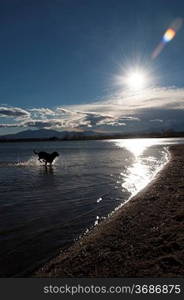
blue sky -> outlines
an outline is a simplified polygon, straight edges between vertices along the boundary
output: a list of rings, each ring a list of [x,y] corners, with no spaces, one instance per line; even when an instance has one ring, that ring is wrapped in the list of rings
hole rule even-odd
[[[156,59],[151,59],[151,54],[159,43],[164,33],[176,18],[183,20],[184,2],[180,0],[128,0],[92,0],[36,0],[4,0],[0,0],[0,40],[1,44],[0,53],[0,134],[4,134],[32,128],[54,128],[59,130],[68,129],[87,130],[91,129],[105,131],[124,131],[168,129],[184,130],[183,116],[184,100],[183,80],[184,76],[184,27],[180,28],[173,40],[167,44]],[[117,77],[125,76],[129,69],[133,70],[139,68],[145,71],[148,77],[149,84],[145,89],[137,91],[117,83]]]

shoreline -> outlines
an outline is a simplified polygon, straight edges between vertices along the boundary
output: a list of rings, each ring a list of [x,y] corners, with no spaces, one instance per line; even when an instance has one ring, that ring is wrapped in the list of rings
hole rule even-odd
[[[142,190],[128,201],[111,216],[97,226],[85,236],[74,243],[71,247],[52,259],[32,275],[35,277],[139,277],[183,277],[184,273],[184,187],[183,179],[184,177],[184,145],[176,145],[169,147],[170,159],[161,170],[157,173],[155,178]]]

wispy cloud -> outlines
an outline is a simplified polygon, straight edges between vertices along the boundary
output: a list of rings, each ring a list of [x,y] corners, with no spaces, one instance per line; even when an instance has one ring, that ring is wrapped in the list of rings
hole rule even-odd
[[[23,127],[27,127],[40,128],[38,129],[45,128],[59,128],[63,127],[63,123],[62,120],[52,119],[48,119],[50,120],[32,120],[26,121],[21,124]]]
[[[154,120],[150,120],[150,122],[157,122],[162,123],[164,121],[160,119],[152,119]]]
[[[24,109],[16,107],[0,107],[0,116],[3,117],[11,117],[15,118],[20,117],[29,117],[30,115],[30,113]]]
[[[55,116],[55,112],[52,110],[48,108],[32,108],[34,109],[29,109],[30,114],[36,118],[46,118],[50,116]]]
[[[20,125],[22,124],[14,123],[10,124],[12,123],[8,124],[10,123],[0,123],[0,128],[13,128],[24,127],[22,126]]]

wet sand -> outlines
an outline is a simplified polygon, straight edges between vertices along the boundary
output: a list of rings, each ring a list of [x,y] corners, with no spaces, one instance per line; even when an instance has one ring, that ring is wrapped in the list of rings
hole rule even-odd
[[[184,277],[184,145],[179,145],[170,147],[171,158],[169,163],[159,172],[154,180],[142,191],[133,198],[109,218],[104,221],[71,247],[46,264],[32,276],[41,277]]]

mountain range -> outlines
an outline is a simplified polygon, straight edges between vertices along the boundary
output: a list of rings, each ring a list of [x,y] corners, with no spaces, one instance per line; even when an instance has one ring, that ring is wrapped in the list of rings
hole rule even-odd
[[[45,129],[40,129],[38,130],[27,130],[23,131],[13,134],[11,134],[0,136],[1,139],[6,139],[10,140],[15,139],[55,139],[53,138],[60,139],[66,139],[79,138],[96,136],[100,136],[103,134],[92,131],[60,131],[60,132],[55,130]]]
[[[149,138],[154,137],[184,137],[184,132],[175,132],[171,130],[159,133],[160,132],[144,132],[129,134],[131,133],[113,132],[109,133],[105,132],[85,131],[61,131],[46,129],[40,129],[38,130],[27,130],[23,131],[13,134],[4,135],[0,136],[0,142],[11,141],[17,141],[48,140],[79,140],[96,139],[100,139],[123,138],[128,138],[145,137]]]

